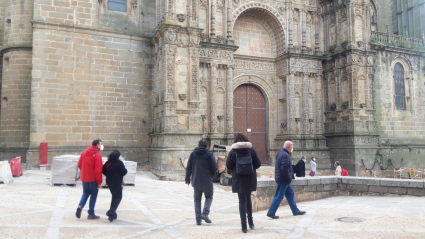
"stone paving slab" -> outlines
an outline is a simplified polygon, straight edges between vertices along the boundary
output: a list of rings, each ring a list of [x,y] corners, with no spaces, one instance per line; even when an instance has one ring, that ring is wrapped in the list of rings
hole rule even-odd
[[[113,238],[129,239],[134,238],[243,238],[396,238],[423,238],[425,231],[425,207],[424,198],[407,196],[387,197],[361,197],[343,196],[299,203],[298,208],[308,211],[306,215],[293,217],[287,205],[280,207],[277,213],[280,217],[277,221],[266,217],[266,210],[254,213],[255,230],[250,230],[248,234],[243,234],[240,229],[237,194],[231,193],[231,187],[215,186],[214,200],[212,205],[210,217],[213,223],[200,226],[195,225],[193,202],[193,190],[182,182],[158,181],[150,172],[138,172],[135,187],[125,187],[122,202],[118,210],[118,219],[111,224],[105,215],[110,203],[111,196],[108,189],[100,189],[95,212],[101,216],[101,220],[87,220],[87,207],[84,211],[81,220],[74,216],[82,191],[81,182],[75,187],[51,187],[48,182],[50,171],[26,171],[23,177],[17,178],[9,185],[0,185],[0,239],[29,238],[34,239]],[[347,223],[334,221],[340,217],[356,217],[365,219],[364,223]],[[299,180],[302,185],[304,180]]]

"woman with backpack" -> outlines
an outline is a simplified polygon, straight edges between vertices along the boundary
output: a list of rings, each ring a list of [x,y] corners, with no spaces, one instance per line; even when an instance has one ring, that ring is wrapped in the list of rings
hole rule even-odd
[[[116,211],[122,199],[122,191],[123,177],[127,174],[127,170],[124,165],[124,164],[119,158],[121,155],[119,151],[115,150],[108,157],[108,161],[104,164],[103,169],[103,173],[106,177],[106,182],[112,195],[111,203],[110,208],[106,214],[110,222],[113,222],[113,220],[117,219],[117,215]]]
[[[261,162],[258,157],[256,152],[252,147],[252,145],[244,134],[239,133],[235,135],[231,150],[228,155],[226,165],[227,169],[232,171],[232,193],[238,193],[239,203],[239,208],[242,230],[243,233],[247,233],[247,216],[250,229],[254,229],[254,225],[252,215],[252,209],[251,192],[256,191],[257,185],[257,179],[256,170],[261,166]]]

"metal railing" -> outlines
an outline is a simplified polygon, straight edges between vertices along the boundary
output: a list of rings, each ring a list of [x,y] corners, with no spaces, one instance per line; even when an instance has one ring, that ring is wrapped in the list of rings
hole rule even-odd
[[[371,35],[371,43],[374,44],[380,44],[406,48],[423,48],[424,52],[425,50],[425,40],[420,39],[416,38],[412,38],[400,35],[391,34],[379,32],[373,32],[372,30]]]

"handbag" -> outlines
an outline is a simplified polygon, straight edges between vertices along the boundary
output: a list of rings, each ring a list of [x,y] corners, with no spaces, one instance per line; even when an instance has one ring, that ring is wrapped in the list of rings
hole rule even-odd
[[[312,178],[314,176],[314,172],[312,171],[311,170],[309,174]]]

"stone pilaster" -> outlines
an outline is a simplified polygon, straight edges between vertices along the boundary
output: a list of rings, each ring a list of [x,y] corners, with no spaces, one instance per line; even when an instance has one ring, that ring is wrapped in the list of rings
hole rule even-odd
[[[291,73],[287,75],[287,89],[288,94],[287,99],[287,124],[288,134],[294,134],[296,131],[295,119],[296,115],[295,110],[296,112],[295,103],[295,77],[294,73],[291,72]]]
[[[306,18],[308,13],[305,12],[307,11],[301,11],[300,14],[301,15],[300,17],[302,20],[301,19],[302,36],[302,52],[303,54],[307,54],[306,41],[306,30],[307,32]]]
[[[302,133],[305,134],[309,134],[309,93],[310,89],[309,88],[310,84],[309,79],[309,74],[305,72],[305,73],[302,74],[302,115],[302,123],[303,127]]]
[[[226,105],[226,133],[229,134],[233,134],[234,129],[233,126],[233,121],[234,119],[233,112],[233,70],[234,66],[232,65],[228,65],[227,68],[227,81],[226,90],[227,94]]]
[[[215,89],[216,91],[217,81],[217,63],[213,63],[209,66],[211,66],[210,73],[210,92],[209,96],[210,100],[210,132],[213,133],[218,133],[217,116],[217,99]]]

